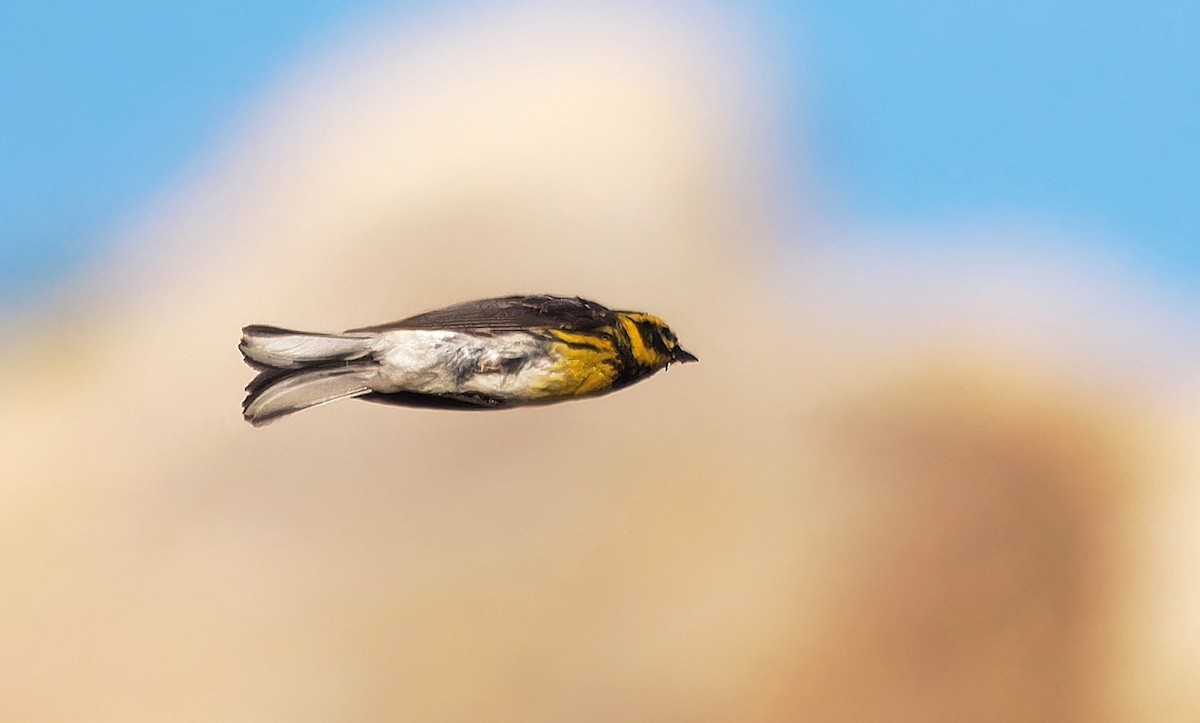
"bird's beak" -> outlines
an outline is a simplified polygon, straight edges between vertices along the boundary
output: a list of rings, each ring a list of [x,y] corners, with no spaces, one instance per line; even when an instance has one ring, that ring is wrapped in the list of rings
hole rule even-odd
[[[681,348],[675,348],[673,355],[673,361],[680,363],[695,362],[699,361],[697,357]]]

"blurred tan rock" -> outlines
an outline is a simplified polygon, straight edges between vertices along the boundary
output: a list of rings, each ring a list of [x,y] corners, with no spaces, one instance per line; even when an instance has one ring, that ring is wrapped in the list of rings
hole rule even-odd
[[[10,720],[666,720],[1063,721],[1192,719],[1200,710],[1195,692],[1163,702],[1161,682],[1199,649],[1191,614],[1167,619],[1193,628],[1190,643],[1163,647],[1164,629],[1144,617],[1165,596],[1196,593],[1167,561],[1152,581],[1138,575],[1141,562],[1165,549],[1194,558],[1194,529],[1142,545],[1154,494],[1178,494],[1198,466],[1179,443],[1193,422],[1164,419],[1132,380],[1114,390],[1040,351],[1006,354],[1005,329],[952,346],[946,339],[890,336],[855,309],[856,330],[825,321],[849,301],[811,281],[775,244],[787,214],[775,204],[769,75],[744,56],[752,42],[713,16],[608,8],[385,22],[294,70],[252,110],[229,142],[130,231],[123,251],[0,367],[0,597],[0,708]],[[240,420],[241,388],[251,375],[235,351],[239,327],[252,322],[332,330],[379,322],[463,299],[518,292],[565,292],[663,315],[703,360],[602,400],[502,413],[458,414],[339,402],[256,431]]]

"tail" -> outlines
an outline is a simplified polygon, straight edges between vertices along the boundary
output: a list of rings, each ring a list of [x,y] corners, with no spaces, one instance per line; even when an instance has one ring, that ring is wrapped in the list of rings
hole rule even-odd
[[[245,389],[249,393],[243,403],[243,417],[254,426],[260,426],[287,414],[320,404],[367,394],[372,391],[369,383],[375,372],[376,363],[371,359],[370,335],[342,335],[314,334],[256,325],[245,327],[239,347],[248,363],[260,372]]]

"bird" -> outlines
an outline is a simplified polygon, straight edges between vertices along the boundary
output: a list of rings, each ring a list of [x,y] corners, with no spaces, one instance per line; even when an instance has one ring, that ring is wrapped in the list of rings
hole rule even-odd
[[[464,302],[384,324],[351,329],[339,334],[305,332],[258,324],[244,327],[239,345],[244,361],[259,372],[244,389],[243,418],[257,427],[298,411],[344,399],[355,398],[401,406],[465,410],[491,410],[546,404],[607,394],[638,382],[676,363],[698,362],[697,357],[681,347],[675,333],[658,316],[638,311],[616,311],[584,298],[543,294],[506,296]]]

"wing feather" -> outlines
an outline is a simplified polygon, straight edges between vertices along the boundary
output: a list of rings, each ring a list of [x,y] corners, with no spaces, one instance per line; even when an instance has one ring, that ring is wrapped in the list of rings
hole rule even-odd
[[[439,395],[410,392],[398,392],[394,393],[372,393],[359,397],[366,401],[397,406],[438,409],[469,410],[492,410],[508,408],[510,404],[498,399],[484,396],[467,394],[459,395]]]
[[[584,331],[612,323],[615,317],[614,312],[600,304],[577,297],[562,297],[546,295],[529,295],[493,298],[466,302],[427,312],[391,323],[348,330],[346,333],[375,332],[398,330],[439,330],[489,332],[515,331],[530,328],[556,328],[574,331]]]

